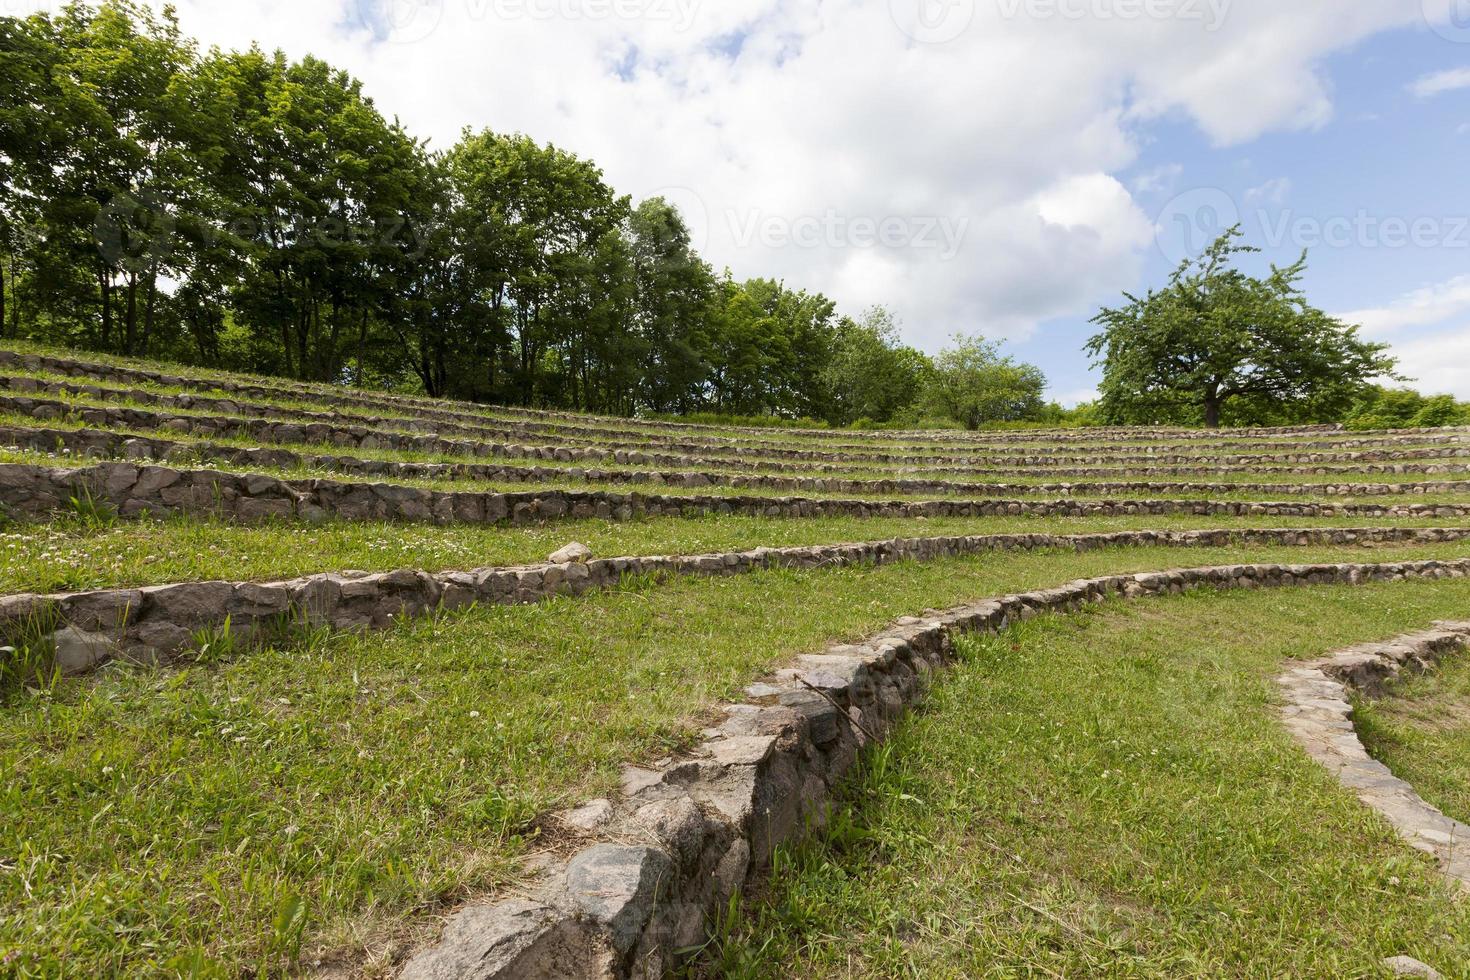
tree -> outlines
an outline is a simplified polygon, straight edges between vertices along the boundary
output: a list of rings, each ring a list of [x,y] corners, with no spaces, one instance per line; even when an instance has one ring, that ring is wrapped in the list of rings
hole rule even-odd
[[[935,358],[933,371],[923,395],[924,408],[928,414],[952,418],[972,431],[987,423],[1021,421],[1037,418],[1043,407],[1042,396],[1047,381],[1040,369],[999,354],[999,343],[957,334],[951,347],[945,349]]]
[[[695,403],[706,377],[706,365],[700,354],[702,332],[710,323],[718,303],[717,279],[708,264],[693,250],[689,229],[676,208],[661,197],[643,201],[632,213],[628,223],[636,296],[634,324],[648,368],[643,374],[643,399],[654,411],[689,410]]]
[[[1207,427],[1218,427],[1232,399],[1285,406],[1296,404],[1345,404],[1374,378],[1391,375],[1395,361],[1383,353],[1387,346],[1362,340],[1356,330],[1308,304],[1299,284],[1306,270],[1306,252],[1290,267],[1273,266],[1265,278],[1251,277],[1233,266],[1235,256],[1260,250],[1234,242],[1241,234],[1238,226],[1223,233],[1200,257],[1180,263],[1164,289],[1139,298],[1127,293],[1125,306],[1102,309],[1091,321],[1105,328],[1085,346],[1105,369],[1100,389],[1105,418],[1114,423],[1202,420]]]
[[[862,419],[885,423],[915,402],[931,365],[925,354],[900,344],[897,322],[891,312],[878,305],[866,311],[860,319],[841,318],[834,335],[831,356],[822,375],[830,404],[828,421],[838,425],[848,425]]]

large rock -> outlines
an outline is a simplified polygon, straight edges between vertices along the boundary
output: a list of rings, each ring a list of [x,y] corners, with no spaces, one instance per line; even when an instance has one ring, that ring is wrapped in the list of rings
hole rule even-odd
[[[491,906],[472,906],[457,913],[449,922],[440,942],[412,959],[403,970],[399,980],[591,980],[614,975],[614,958],[610,950],[563,914],[547,906],[516,898]]]
[[[579,542],[572,542],[550,555],[548,561],[553,564],[564,565],[576,563],[586,563],[592,556],[591,548]]]
[[[609,931],[614,948],[624,955],[633,948],[647,923],[662,892],[671,886],[673,874],[672,862],[662,851],[651,847],[601,844],[581,852],[573,859],[567,870],[567,889],[569,898],[584,915]]]

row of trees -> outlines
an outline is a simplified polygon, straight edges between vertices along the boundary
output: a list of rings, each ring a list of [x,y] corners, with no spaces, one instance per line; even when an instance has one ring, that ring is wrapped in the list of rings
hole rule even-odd
[[[436,152],[381,114],[352,77],[313,57],[295,61],[259,50],[202,52],[181,33],[173,14],[123,0],[96,7],[74,2],[56,14],[0,19],[0,335],[317,380],[408,388],[443,396],[614,413],[703,413],[821,420],[833,424],[985,424],[1016,421],[1201,424],[1368,420],[1407,424],[1461,417],[1452,399],[1425,406],[1372,386],[1394,370],[1385,350],[1308,303],[1300,287],[1306,259],[1258,278],[1239,270],[1238,228],[1177,269],[1163,288],[1097,314],[1101,331],[1087,346],[1105,372],[1098,402],[1069,414],[1043,403],[1044,377],[981,339],[960,337],[935,358],[902,344],[893,315],[879,307],[849,318],[830,299],[765,278],[738,282],[700,257],[678,211],[658,197],[635,204],[611,188],[595,164],[525,136],[466,131],[452,148]]]
[[[980,341],[963,341],[936,361],[900,343],[893,317],[882,308],[845,318],[828,298],[763,278],[739,283],[702,260],[679,213],[661,198],[635,204],[613,190],[593,163],[524,136],[469,131],[450,149],[436,153],[379,112],[354,78],[313,57],[295,61],[259,50],[199,52],[172,16],[126,0],[110,0],[99,7],[74,2],[57,14],[0,20],[0,330],[7,336],[319,380],[418,388],[435,395],[606,412],[718,413],[804,417],[840,424],[942,414],[973,425],[1035,413],[1044,381]],[[976,372],[1006,387],[978,394]]]

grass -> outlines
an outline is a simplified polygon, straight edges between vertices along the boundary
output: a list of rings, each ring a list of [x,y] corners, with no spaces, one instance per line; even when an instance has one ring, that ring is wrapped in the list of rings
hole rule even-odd
[[[82,511],[48,523],[22,523],[0,529],[0,592],[62,592],[207,579],[260,580],[347,569],[377,572],[407,567],[435,571],[536,563],[572,540],[587,544],[596,556],[704,553],[915,537],[1007,533],[1077,534],[1133,530],[1298,527],[1454,526],[1444,519],[1214,517],[1193,515],[1047,518],[1020,516],[965,518],[813,518],[793,519],[731,516],[667,517],[621,522],[591,519],[536,526],[446,526],[334,520],[315,525],[281,522],[241,525],[222,520],[182,518],[103,522]],[[1175,550],[1175,562],[1191,562],[1192,551]]]
[[[1408,676],[1393,685],[1387,697],[1374,700],[1358,697],[1354,702],[1354,722],[1362,741],[1372,755],[1413,786],[1427,801],[1461,822],[1470,822],[1470,654],[1462,653],[1443,660],[1439,668],[1428,673]],[[1470,617],[1470,601],[1441,617],[1462,621]]]
[[[534,483],[464,478],[375,477],[350,475],[322,466],[273,467],[262,465],[232,466],[207,460],[183,468],[235,473],[262,474],[284,480],[318,479],[350,483],[382,483],[445,492],[523,493],[536,490],[601,491],[626,494],[634,491],[680,498],[692,496],[774,498],[797,496],[808,499],[895,501],[1018,499],[1034,497],[1041,500],[1062,499],[1079,502],[1113,500],[1163,499],[1189,501],[1260,502],[1271,495],[1249,490],[1217,492],[1180,491],[1122,494],[1075,493],[1060,497],[1052,491],[1033,495],[1018,487],[999,494],[979,492],[888,492],[800,491],[760,488],[743,488],[717,485],[695,488],[640,485],[575,478],[569,473],[566,479],[547,479]],[[1283,497],[1285,503],[1383,504],[1470,504],[1470,491],[1449,493],[1346,495],[1309,494]],[[34,450],[0,448],[0,464],[44,465],[79,468],[98,462]]]
[[[894,432],[829,429],[796,431],[784,426],[751,431],[748,427],[668,425],[668,421],[564,414],[538,418],[513,410],[465,402],[427,402],[423,399],[320,385],[306,386],[278,379],[226,375],[216,372],[197,375],[187,387],[147,381],[98,382],[49,371],[11,368],[6,374],[49,382],[96,386],[114,391],[139,390],[166,395],[195,394],[284,408],[339,412],[348,415],[424,419],[426,411],[452,411],[471,424],[527,424],[550,433],[578,434],[595,439],[599,433],[619,438],[671,439],[712,444],[733,440],[771,446],[863,450],[942,450],[946,447],[969,450],[986,443],[1019,448],[1055,448],[1055,444],[1024,430],[962,434],[951,431]],[[1218,442],[1282,440],[1283,447],[1375,437],[1361,432],[1324,432],[1309,436],[1239,436],[1226,432],[1219,435]],[[1178,444],[1165,437],[1144,440],[1110,439],[1094,434],[1088,441],[1102,447],[1156,447]],[[222,380],[242,381],[271,389],[266,395],[236,395],[213,385]],[[312,399],[318,393],[354,396],[365,402],[330,405]],[[1086,433],[1077,429],[1067,434],[1073,438]]]
[[[987,481],[1021,485],[1044,482],[1057,482],[1063,478],[1048,475],[1044,466],[1018,470],[970,471],[878,464],[866,469],[856,464],[827,471],[804,467],[801,461],[783,461],[793,469],[776,470],[747,461],[739,465],[710,463],[673,468],[736,475],[763,475],[866,480],[928,478],[959,482]],[[305,456],[316,454],[398,462],[419,462],[534,467],[554,471],[567,471],[567,478],[591,468],[622,473],[670,471],[670,466],[621,464],[610,461],[595,464],[389,449],[349,449],[325,443],[265,443]],[[1297,472],[1287,463],[1184,477],[1184,482],[1260,482],[1267,480],[1303,485],[1344,483],[1348,480],[1385,484],[1454,479],[1456,474],[1386,473],[1355,476],[1349,471]],[[181,445],[224,445],[245,448],[262,446],[262,441],[241,436],[218,436],[205,440],[142,426],[105,426],[109,431],[132,436],[164,437]],[[1126,467],[1116,470],[1116,476],[1087,478],[1083,482],[1095,483],[1113,479],[1146,479],[1152,482],[1170,482],[1167,476],[1136,477]],[[0,425],[37,427],[37,420],[20,413],[0,411]],[[75,419],[52,419],[40,424],[47,428],[62,429],[92,428]],[[1470,475],[1470,463],[1447,461]],[[67,458],[71,454],[58,451],[58,458]]]
[[[1470,914],[1424,859],[1295,746],[1276,721],[1272,678],[1287,658],[1317,656],[1348,643],[1387,637],[1466,610],[1470,582],[1449,581],[1402,586],[1195,594],[1134,604],[1112,603],[1073,615],[1041,618],[1001,635],[967,640],[958,647],[964,662],[946,676],[922,714],[910,718],[847,787],[844,806],[817,840],[783,853],[766,891],[726,925],[706,961],[711,971],[735,977],[1360,977],[1384,975],[1383,957],[1414,955],[1451,976],[1464,976],[1470,960]],[[1459,765],[1467,756],[1464,742],[1441,745]]]
[[[1333,446],[1303,445],[1301,439],[1266,448],[1231,449],[1228,439],[1210,443],[1152,447],[1145,445],[1060,446],[1055,443],[939,446],[898,443],[872,446],[792,443],[786,440],[689,436],[627,428],[585,427],[569,422],[521,422],[531,430],[518,429],[516,420],[486,418],[455,420],[418,418],[406,409],[380,410],[354,406],[321,404],[286,394],[263,399],[245,398],[220,392],[218,396],[240,404],[240,411],[231,414],[211,407],[187,408],[151,404],[129,394],[135,391],[169,395],[185,393],[186,389],[151,385],[93,385],[110,391],[106,398],[78,392],[40,395],[64,403],[72,412],[83,408],[124,407],[188,417],[241,419],[267,417],[272,409],[299,416],[303,423],[327,410],[344,425],[369,425],[403,434],[413,434],[405,423],[427,421],[449,438],[471,441],[533,442],[552,444],[565,442],[609,452],[622,448],[701,456],[730,465],[765,456],[767,463],[795,462],[779,454],[792,448],[851,458],[849,462],[858,467],[923,466],[932,467],[953,466],[943,457],[1042,455],[1088,456],[1099,462],[1110,457],[1135,464],[1147,464],[1157,448],[1161,455],[1197,456],[1200,466],[1209,463],[1211,449],[1249,456],[1301,451],[1334,452]],[[1441,444],[1416,442],[1412,436],[1394,440],[1392,448],[1406,450],[1448,448]],[[14,371],[10,374],[66,383],[79,383],[62,375]],[[898,455],[897,460],[865,459],[864,455]]]
[[[529,847],[533,814],[610,789],[624,760],[655,757],[684,742],[702,705],[727,696],[792,653],[871,632],[900,614],[1087,575],[1210,562],[1354,560],[1360,549],[1281,549],[1012,554],[872,568],[769,572],[727,579],[694,580],[525,607],[491,607],[370,635],[315,636],[305,643],[167,671],[118,669],[12,698],[0,715],[0,962],[14,975],[260,975],[298,968],[334,951],[383,973],[387,954],[404,935],[403,918],[508,880]],[[1427,596],[1465,596],[1464,584],[1403,585],[1402,607],[1418,616]],[[1384,550],[1379,558],[1470,555],[1470,546]],[[966,712],[962,737],[986,731],[998,711]],[[1083,652],[1043,651],[1052,683],[1074,675],[1054,667]],[[1357,594],[1321,634],[1346,635]],[[1262,669],[1284,644],[1250,645]],[[1224,676],[1206,662],[1202,677]]]

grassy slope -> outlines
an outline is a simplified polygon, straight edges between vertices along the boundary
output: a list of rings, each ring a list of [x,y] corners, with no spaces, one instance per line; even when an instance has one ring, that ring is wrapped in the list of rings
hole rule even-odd
[[[224,973],[281,966],[301,938],[339,948],[376,947],[405,913],[502,880],[526,845],[518,836],[531,814],[612,787],[620,761],[659,754],[688,735],[687,723],[700,705],[724,696],[795,651],[870,632],[902,613],[1091,574],[1215,562],[1361,559],[1360,550],[1244,549],[1181,552],[1154,549],[1095,553],[1010,555],[870,569],[764,573],[524,607],[487,609],[374,635],[324,638],[304,649],[265,652],[170,672],[113,670],[8,704],[0,716],[0,947],[11,969],[48,973],[162,975],[213,963]],[[1422,620],[1420,607],[1462,605],[1470,586],[1403,585],[1396,601]],[[1084,725],[1113,726],[1120,691],[1110,690],[1106,704],[1087,700],[1085,684],[1068,710]],[[975,746],[994,742],[999,710],[974,711],[948,730]],[[1356,592],[1312,648],[1364,622]],[[1466,555],[1470,545],[1384,552],[1380,558]],[[1288,651],[1280,642],[1250,648],[1261,671]],[[1044,650],[1051,684],[1074,675],[1054,669],[1057,657],[1086,653]],[[1194,665],[1224,683],[1235,676],[1228,662]]]
[[[182,387],[147,381],[108,380],[96,381],[50,371],[7,368],[0,374],[116,390],[139,390],[168,395],[197,394],[282,407],[401,419],[423,417],[426,411],[450,411],[466,417],[466,421],[496,424],[532,422],[552,426],[571,434],[590,427],[634,438],[661,436],[696,441],[734,440],[800,447],[944,452],[947,447],[973,452],[976,443],[1056,450],[1056,443],[1044,434],[1023,429],[965,433],[949,430],[914,432],[856,432],[839,429],[796,431],[782,427],[743,431],[728,427],[671,425],[652,420],[587,415],[529,418],[515,411],[472,402],[438,402],[320,385],[298,388],[292,382],[276,378],[168,368],[168,373],[194,379],[194,384]],[[1344,431],[1297,435],[1235,435],[1224,429],[1218,439],[1226,444],[1238,441],[1277,441],[1288,451],[1303,443],[1361,439],[1365,433]],[[1086,446],[1143,448],[1196,443],[1161,436],[1147,439],[1088,438]],[[245,382],[269,390],[259,395],[239,395],[207,385],[219,381]],[[311,398],[315,391],[332,394],[364,395],[375,403],[324,403]],[[133,366],[160,371],[158,363],[133,362]],[[42,394],[49,398],[91,400],[81,396]],[[105,362],[83,353],[80,359],[97,364]]]
[[[889,519],[720,517],[666,518],[619,522],[591,519],[523,527],[450,526],[341,521],[310,525],[296,523],[232,524],[224,521],[183,519],[120,521],[96,527],[79,518],[43,524],[19,524],[0,531],[0,592],[54,592],[208,579],[257,580],[348,569],[371,571],[414,568],[436,571],[539,562],[571,540],[588,544],[596,556],[688,554],[913,537],[1002,533],[1076,534],[1128,530],[1278,527],[1457,526],[1455,521],[1443,519],[1228,517],[1177,515],[1061,518],[1014,517]],[[1177,550],[1173,562],[1190,563],[1192,551]],[[1372,560],[1373,551],[1363,551],[1361,560]]]
[[[841,977],[1113,976],[1142,977],[1375,976],[1386,955],[1417,955],[1451,976],[1465,976],[1470,959],[1470,911],[1453,901],[1432,867],[1295,746],[1276,721],[1272,678],[1285,658],[1315,656],[1351,642],[1388,637],[1467,610],[1470,582],[1436,584],[1190,595],[1033,621],[1010,633],[963,644],[964,664],[948,676],[923,715],[910,720],[850,787],[849,803],[823,840],[786,855],[769,888],[715,952],[714,962],[736,976]]]
[[[1374,701],[1359,698],[1355,703],[1355,724],[1369,752],[1408,782],[1428,801],[1456,819],[1470,823],[1470,655],[1462,654],[1446,660],[1438,670],[1395,683],[1390,696]],[[1461,621],[1470,619],[1470,601],[1445,617]]]

